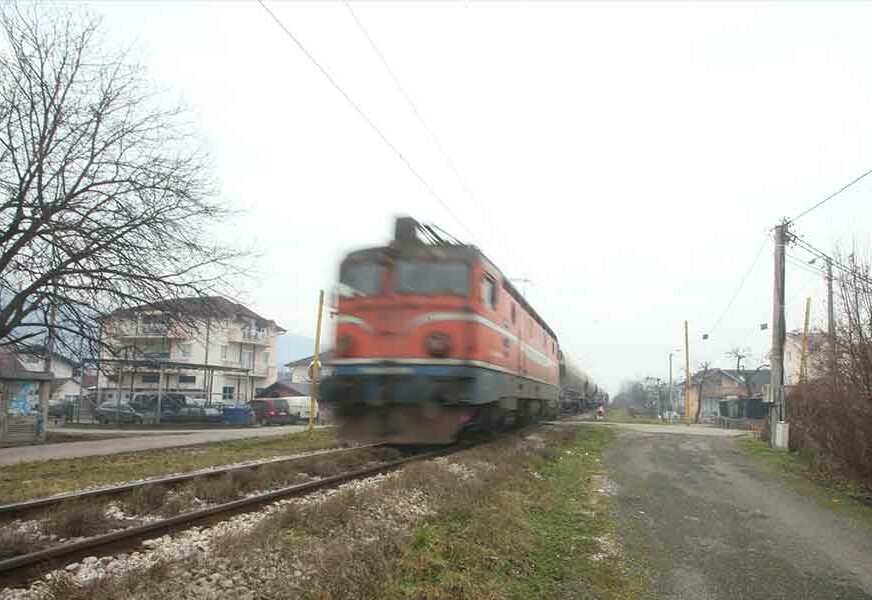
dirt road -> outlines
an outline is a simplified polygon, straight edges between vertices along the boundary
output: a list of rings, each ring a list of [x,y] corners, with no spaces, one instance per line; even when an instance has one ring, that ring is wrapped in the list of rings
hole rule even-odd
[[[872,528],[836,512],[764,473],[739,451],[733,438],[648,432],[623,427],[607,458],[615,480],[619,521],[628,552],[647,564],[654,576],[656,596],[660,598],[696,600],[719,599],[872,599]]]

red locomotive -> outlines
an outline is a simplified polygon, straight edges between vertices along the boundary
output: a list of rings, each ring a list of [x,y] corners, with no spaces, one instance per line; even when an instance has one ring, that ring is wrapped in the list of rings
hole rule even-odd
[[[497,430],[510,424],[558,415],[562,399],[560,381],[564,367],[554,332],[501,273],[476,247],[447,241],[433,229],[410,218],[398,218],[395,238],[389,246],[351,252],[341,263],[337,322],[331,377],[323,383],[324,400],[332,406],[343,438],[399,444],[440,444],[454,441],[462,431]]]

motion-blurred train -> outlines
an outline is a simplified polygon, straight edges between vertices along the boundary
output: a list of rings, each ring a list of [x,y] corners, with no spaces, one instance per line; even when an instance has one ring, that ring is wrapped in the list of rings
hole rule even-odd
[[[331,406],[344,439],[401,444],[448,444],[466,433],[499,430],[515,424],[580,412],[608,401],[607,395],[562,353],[556,334],[497,268],[474,246],[461,244],[435,228],[405,217],[396,220],[395,239],[387,246],[354,251],[341,262],[336,333],[330,376],[322,383],[322,398]]]

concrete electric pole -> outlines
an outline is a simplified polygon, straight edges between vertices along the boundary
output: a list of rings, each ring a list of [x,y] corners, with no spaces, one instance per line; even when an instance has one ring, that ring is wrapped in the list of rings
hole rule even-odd
[[[774,278],[773,315],[773,325],[771,359],[771,372],[770,385],[773,402],[770,414],[770,442],[773,447],[787,448],[787,427],[778,425],[786,417],[783,390],[784,376],[785,306],[785,250],[787,235],[787,221],[775,227]]]

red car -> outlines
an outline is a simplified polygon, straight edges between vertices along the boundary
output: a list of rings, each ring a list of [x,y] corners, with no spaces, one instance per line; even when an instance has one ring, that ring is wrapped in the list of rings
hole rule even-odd
[[[282,398],[258,398],[250,401],[250,407],[254,415],[255,420],[259,425],[282,424],[291,424],[296,422],[297,418],[296,414],[292,414],[287,400]]]

